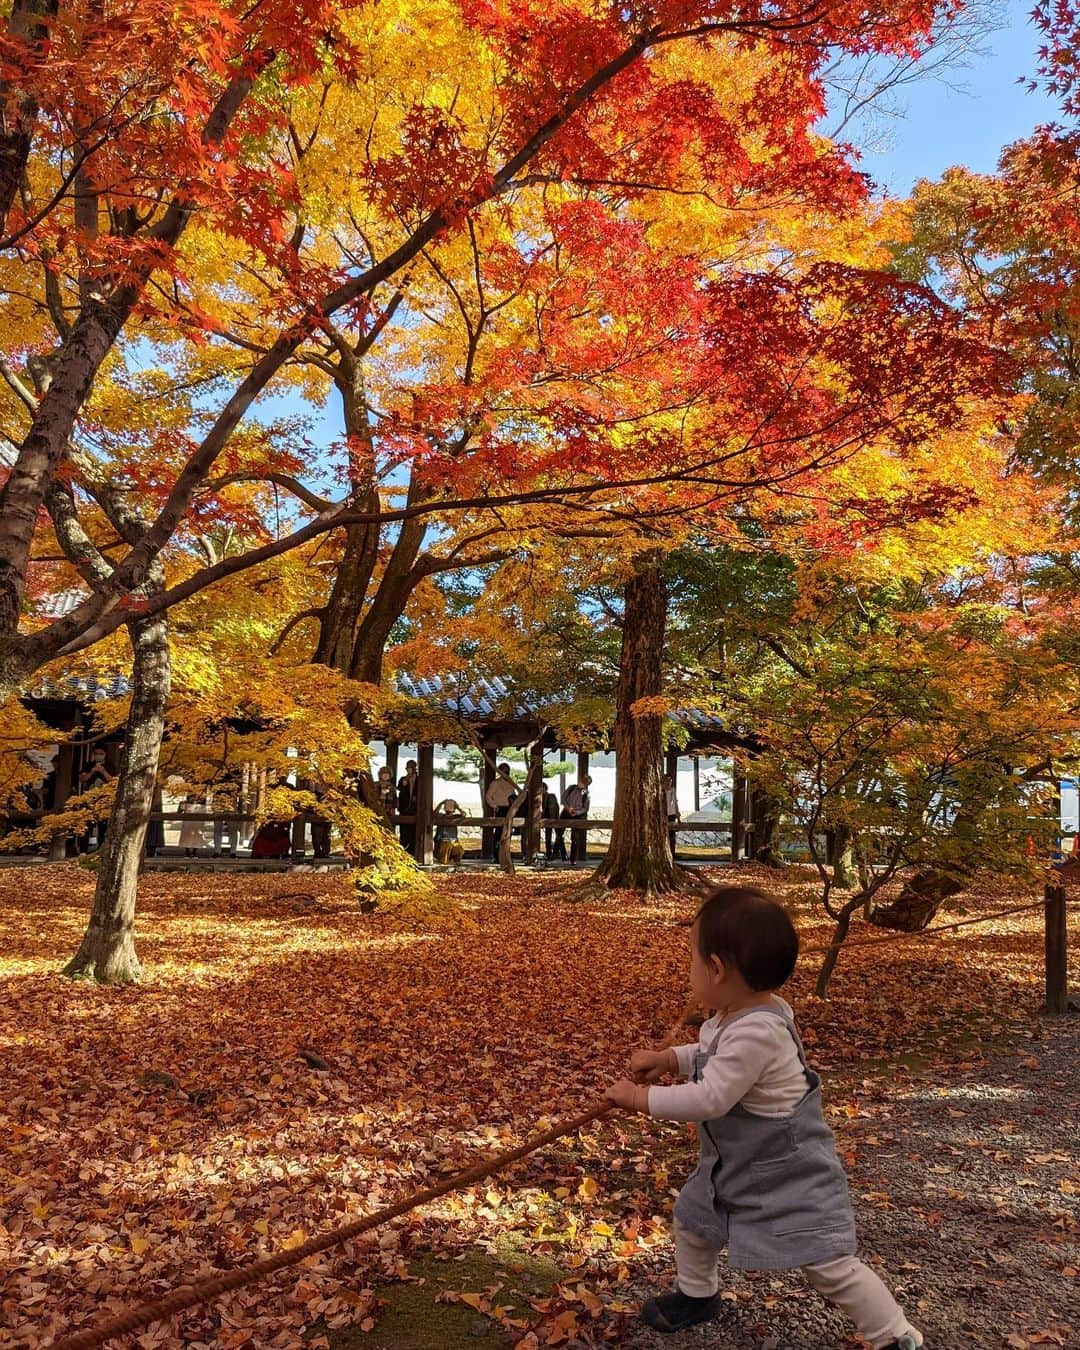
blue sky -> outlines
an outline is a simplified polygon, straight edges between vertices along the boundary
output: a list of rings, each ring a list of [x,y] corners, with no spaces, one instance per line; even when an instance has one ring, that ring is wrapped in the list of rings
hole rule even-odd
[[[906,195],[919,178],[934,178],[951,165],[964,164],[979,172],[994,170],[1001,147],[1029,133],[1038,124],[1060,119],[1056,104],[1040,92],[1028,93],[1017,81],[1033,75],[1040,37],[1028,18],[1032,0],[1005,0],[1001,16],[1004,27],[983,39],[984,54],[970,58],[970,67],[950,73],[949,83],[967,86],[964,93],[933,79],[913,84],[905,92],[906,114],[892,125],[891,144],[885,153],[864,152],[860,166],[891,195]]]

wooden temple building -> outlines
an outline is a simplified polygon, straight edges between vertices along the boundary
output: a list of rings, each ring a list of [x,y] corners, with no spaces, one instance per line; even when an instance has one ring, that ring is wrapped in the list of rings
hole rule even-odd
[[[581,824],[543,818],[542,809],[543,760],[554,753],[575,758],[578,779],[590,772],[590,750],[565,743],[548,719],[556,710],[529,709],[497,676],[473,682],[466,693],[442,681],[399,678],[398,689],[416,709],[409,723],[420,730],[408,742],[417,746],[416,816],[392,816],[391,824],[415,827],[415,857],[422,866],[434,865],[435,752],[438,747],[469,744],[483,752],[478,784],[482,802],[494,777],[501,752],[509,748],[529,751],[529,791],[514,820],[521,832],[521,856],[527,863],[541,856],[541,842],[545,828],[610,830],[614,822],[593,816]],[[60,732],[51,764],[43,768],[38,815],[61,810],[69,797],[78,791],[93,748],[104,748],[109,772],[117,772],[123,730],[102,735],[91,730],[93,704],[127,694],[126,677],[38,681],[23,697],[41,721]],[[673,719],[681,723],[683,744],[666,755],[665,771],[676,776],[681,759],[688,758],[694,763],[696,789],[699,760],[754,751],[753,737],[723,724],[718,718],[688,708]],[[677,823],[675,831],[714,836],[733,861],[749,855],[760,812],[744,776],[734,771],[731,819]],[[164,821],[201,821],[212,827],[213,843],[200,851],[204,856],[228,852],[235,857],[243,824],[253,822],[259,806],[254,792],[235,808],[201,813],[155,810],[151,827],[151,846],[161,849]],[[493,856],[493,834],[506,823],[503,817],[466,818],[466,827],[483,827],[484,855]],[[293,861],[306,856],[309,817],[291,821]],[[399,780],[401,745],[387,739],[384,756],[395,783]],[[47,856],[60,859],[73,849],[73,841],[61,835],[54,837]],[[31,823],[28,814],[10,814],[8,823],[15,828]],[[431,729],[431,739],[423,738],[425,725]]]

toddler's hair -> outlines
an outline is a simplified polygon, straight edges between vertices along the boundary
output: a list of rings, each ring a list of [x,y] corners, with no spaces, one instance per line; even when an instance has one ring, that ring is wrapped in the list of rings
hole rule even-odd
[[[726,964],[733,965],[752,990],[760,992],[778,989],[789,979],[796,965],[799,945],[798,935],[786,910],[763,891],[751,887],[730,886],[717,888],[703,903],[696,917],[698,949],[705,960],[714,955]]]

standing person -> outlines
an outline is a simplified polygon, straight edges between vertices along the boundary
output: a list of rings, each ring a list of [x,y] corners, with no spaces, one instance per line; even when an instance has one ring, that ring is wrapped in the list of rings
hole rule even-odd
[[[228,771],[222,781],[212,786],[207,795],[208,808],[213,814],[212,830],[213,842],[212,847],[214,855],[221,855],[227,852],[230,857],[236,857],[239,843],[239,823],[234,819],[222,819],[223,816],[236,817],[238,787],[235,771]]]
[[[406,762],[406,772],[399,780],[397,787],[397,804],[398,814],[412,816],[412,822],[399,824],[399,836],[401,845],[409,853],[415,856],[416,838],[416,828],[415,817],[417,808],[418,790],[417,764],[414,759]]]
[[[511,776],[510,764],[504,762],[497,765],[497,773],[485,792],[484,802],[487,814],[504,820],[518,791],[518,787]],[[489,843],[491,848],[485,847],[485,856],[496,857],[498,852],[498,827],[490,827]]]
[[[576,783],[567,788],[563,795],[563,808],[560,818],[575,821],[587,820],[590,804],[589,788],[592,780],[590,775],[582,775]],[[587,829],[571,829],[570,858],[571,863],[584,860],[587,852]]]
[[[310,824],[313,856],[318,859],[325,859],[330,856],[332,841],[332,828],[329,820],[317,810],[311,815]],[[317,802],[321,802],[327,793],[325,787],[318,787],[313,790]]]
[[[874,1350],[917,1350],[925,1343],[876,1273],[855,1257],[855,1229],[846,1176],[823,1112],[819,1076],[808,1066],[791,1007],[776,994],[795,971],[799,939],[785,909],[763,891],[745,887],[721,887],[704,902],[690,931],[690,985],[702,1008],[720,1010],[702,1025],[698,1042],[676,1048],[635,1051],[630,1062],[634,1080],[620,1079],[606,1094],[616,1105],[660,1118],[698,1123],[700,1162],[676,1199],[674,1230],[677,1282],[674,1289],[646,1301],[641,1317],[656,1330],[669,1334],[712,1319],[721,1309],[717,1263],[720,1250],[727,1247],[730,1267],[748,1270],[800,1270],[814,1289],[845,1312]],[[670,1072],[691,1079],[675,1086],[649,1086]]]
[[[458,825],[466,818],[455,799],[444,799],[435,809],[433,814],[434,826],[434,847],[436,860],[443,864],[450,864],[456,869],[460,867],[464,851],[464,845],[458,841]]]
[[[205,844],[204,821],[183,820],[181,824],[179,834],[179,847],[183,848],[185,856],[194,857]],[[180,812],[187,814],[204,812],[205,804],[189,794],[178,804]]]
[[[665,773],[663,781],[665,796],[665,806],[669,828],[669,844],[672,857],[675,857],[676,849],[677,833],[673,826],[682,819],[678,804],[676,783],[673,775]]]
[[[377,808],[388,828],[392,829],[391,818],[397,813],[397,790],[394,784],[391,770],[388,765],[384,765],[379,768],[375,784],[375,791]]]
[[[160,815],[164,809],[162,789],[160,785],[156,784],[152,795],[151,810],[151,818],[148,823],[145,841],[145,849],[147,857],[153,857],[165,846],[165,835],[164,822]]]
[[[104,746],[98,745],[93,747],[89,763],[80,776],[80,792],[86,792],[95,787],[111,782],[114,776],[108,768],[106,750]],[[107,822],[103,819],[99,819],[90,825],[84,835],[80,837],[78,846],[80,852],[89,853],[91,849],[91,839],[93,839],[93,848],[98,848],[102,845]]]
[[[549,783],[543,782],[541,790],[541,817],[548,822],[557,819],[560,813],[559,802]],[[566,856],[565,845],[563,838],[564,832],[548,823],[545,827],[545,857],[549,862],[555,858],[556,836],[561,849],[561,855],[564,860]]]

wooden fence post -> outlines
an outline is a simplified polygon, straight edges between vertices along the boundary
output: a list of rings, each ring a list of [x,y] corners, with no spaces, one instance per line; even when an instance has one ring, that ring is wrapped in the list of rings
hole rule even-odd
[[[540,821],[542,814],[544,762],[544,748],[542,738],[538,735],[530,750],[528,769],[529,774],[525,816],[522,825],[522,859],[531,865],[541,850],[541,834]]]
[[[1067,1013],[1069,1004],[1068,997],[1068,961],[1066,895],[1065,887],[1059,883],[1048,883],[1045,888],[1045,903],[1046,1013],[1055,1015]]]
[[[733,774],[732,803],[731,860],[735,864],[743,859],[745,853],[746,837],[747,787],[746,776],[735,767]]]
[[[495,760],[500,747],[496,741],[483,741],[480,774],[481,817],[489,817],[493,814],[487,803],[487,792],[497,775]],[[492,827],[482,827],[481,856],[483,860],[494,860],[497,855],[497,842],[498,832]]]
[[[414,858],[423,866],[431,866],[434,861],[433,836],[434,743],[420,743],[417,748],[418,760],[417,796],[415,811],[415,843]]]

